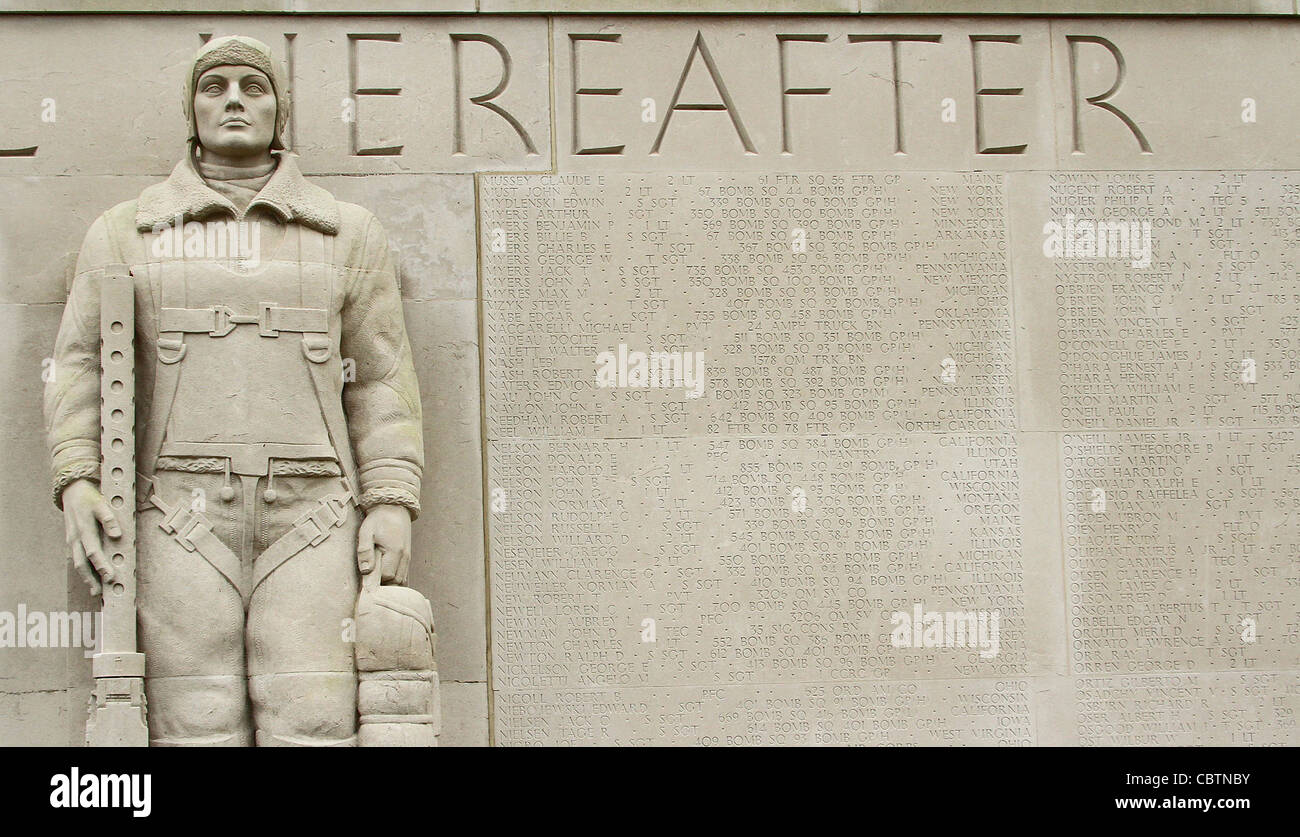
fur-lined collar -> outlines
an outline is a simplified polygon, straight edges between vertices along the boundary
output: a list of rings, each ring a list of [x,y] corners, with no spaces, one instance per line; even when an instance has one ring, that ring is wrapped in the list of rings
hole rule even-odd
[[[223,210],[235,217],[240,217],[234,205],[226,198],[209,187],[193,166],[192,155],[188,154],[175,167],[167,180],[144,189],[137,200],[136,225],[142,231],[173,223],[176,216],[200,220],[218,210]],[[337,235],[340,225],[340,214],[334,197],[327,191],[306,181],[296,163],[296,155],[286,152],[274,152],[278,160],[277,168],[266,184],[249,205],[248,210],[260,205],[270,208],[285,222],[295,221],[329,235]]]

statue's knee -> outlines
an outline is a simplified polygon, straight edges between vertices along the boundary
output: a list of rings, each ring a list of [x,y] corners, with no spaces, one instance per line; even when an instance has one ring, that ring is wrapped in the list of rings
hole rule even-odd
[[[357,719],[356,713],[357,683],[355,674],[348,672],[295,672],[291,673],[254,675],[249,679],[259,746],[352,746],[355,742]]]
[[[146,682],[147,714],[152,746],[249,746],[252,737],[244,677],[240,675],[209,676],[149,677]]]

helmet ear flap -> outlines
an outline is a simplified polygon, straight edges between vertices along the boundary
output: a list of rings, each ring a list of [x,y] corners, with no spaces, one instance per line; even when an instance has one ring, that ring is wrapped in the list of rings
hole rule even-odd
[[[197,129],[193,106],[193,97],[192,82],[187,78],[182,86],[182,110],[187,126],[187,140],[197,140]]]
[[[289,150],[289,135],[287,127],[293,116],[293,99],[290,87],[290,77],[287,65],[281,61],[274,64],[278,76],[274,81],[276,86],[277,104],[279,109],[277,113],[277,129],[273,138],[273,145],[278,146],[278,150]]]
[[[270,146],[272,150],[288,150],[288,138],[287,125],[292,116],[291,99],[291,94],[287,87],[287,76],[282,67],[276,67],[279,71],[279,77],[273,80],[277,101],[276,125]]]

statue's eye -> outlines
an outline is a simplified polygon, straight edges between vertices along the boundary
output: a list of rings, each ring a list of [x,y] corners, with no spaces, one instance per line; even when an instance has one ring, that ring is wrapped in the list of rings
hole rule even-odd
[[[251,94],[258,95],[264,94],[266,91],[260,82],[253,82],[245,85],[245,91]]]
[[[202,87],[202,92],[211,95],[219,94],[223,91],[224,86],[218,82],[213,81],[206,84]]]

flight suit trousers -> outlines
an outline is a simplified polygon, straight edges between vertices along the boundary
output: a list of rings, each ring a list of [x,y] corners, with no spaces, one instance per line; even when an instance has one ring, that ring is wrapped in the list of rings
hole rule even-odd
[[[267,746],[280,745],[355,745],[357,684],[351,629],[359,582],[355,551],[360,512],[352,503],[323,510],[322,498],[346,494],[345,483],[337,476],[273,476],[274,501],[266,502],[267,477],[159,470],[155,473],[154,493],[170,513],[151,506],[138,516],[138,609],[141,647],[146,656],[147,713],[151,745]],[[296,545],[317,530],[324,531],[258,580],[258,558],[287,534]],[[334,525],[304,527],[302,518],[312,513]],[[224,554],[205,534],[206,529],[229,551]],[[222,499],[221,489],[229,484],[235,496]]]

